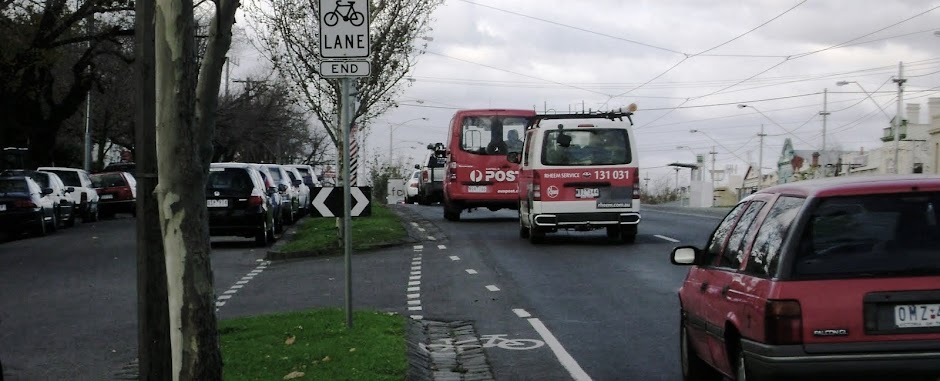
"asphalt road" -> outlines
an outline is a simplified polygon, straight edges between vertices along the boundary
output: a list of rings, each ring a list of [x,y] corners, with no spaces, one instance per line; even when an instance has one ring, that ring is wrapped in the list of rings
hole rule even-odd
[[[689,214],[686,209],[663,211],[645,209],[636,245],[609,244],[602,231],[549,236],[547,244],[534,246],[519,238],[515,211],[476,211],[457,223],[443,220],[439,206],[402,205],[399,210],[416,243],[353,256],[353,307],[398,313],[426,320],[469,320],[481,336],[497,380],[678,380],[677,337],[678,312],[676,293],[687,269],[670,265],[668,257],[672,247],[682,244],[701,244],[719,220],[720,213],[709,215]],[[0,244],[0,354],[8,379],[116,379],[136,357],[136,284],[133,219],[120,219],[80,225],[46,237],[17,240]],[[249,239],[214,239],[212,259],[220,318],[328,307],[345,306],[344,265],[341,256],[261,263],[263,252],[253,248]]]

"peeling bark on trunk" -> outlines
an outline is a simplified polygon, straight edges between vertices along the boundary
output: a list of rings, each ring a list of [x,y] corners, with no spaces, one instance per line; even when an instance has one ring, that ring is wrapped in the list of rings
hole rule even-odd
[[[156,4],[155,31],[155,67],[157,91],[157,136],[158,184],[155,191],[159,206],[160,221],[166,255],[171,344],[174,380],[222,380],[222,364],[215,312],[215,299],[210,259],[210,246],[205,195],[205,184],[212,150],[211,139],[224,58],[231,42],[231,32],[238,1],[216,0],[216,14],[210,26],[207,50],[200,64],[196,57],[192,0],[158,0]]]

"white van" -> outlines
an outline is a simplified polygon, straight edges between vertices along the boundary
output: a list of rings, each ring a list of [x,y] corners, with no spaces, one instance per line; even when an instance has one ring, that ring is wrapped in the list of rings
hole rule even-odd
[[[522,153],[510,152],[507,156],[510,161],[520,164],[519,189],[519,210],[520,238],[527,238],[533,243],[540,243],[547,233],[565,229],[583,231],[605,228],[608,238],[627,243],[634,243],[640,218],[640,194],[638,168],[638,155],[630,118],[636,106],[632,104],[628,111],[618,111],[575,114],[538,115],[526,131]]]

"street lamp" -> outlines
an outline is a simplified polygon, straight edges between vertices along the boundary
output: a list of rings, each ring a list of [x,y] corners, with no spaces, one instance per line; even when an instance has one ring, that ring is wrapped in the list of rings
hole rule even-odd
[[[761,130],[758,135],[760,139],[759,150],[759,157],[757,167],[758,170],[757,175],[758,182],[757,189],[760,190],[763,182],[762,174],[764,137],[767,135],[764,132],[764,127],[761,123]],[[756,111],[761,112],[754,107],[743,104],[738,104],[737,107],[742,109],[747,107],[751,107]]]
[[[393,136],[394,130],[410,122],[418,120],[423,120],[427,121],[429,119],[426,117],[419,117],[421,118],[416,118],[395,124],[390,125],[389,138],[389,161],[391,162],[393,159]]]

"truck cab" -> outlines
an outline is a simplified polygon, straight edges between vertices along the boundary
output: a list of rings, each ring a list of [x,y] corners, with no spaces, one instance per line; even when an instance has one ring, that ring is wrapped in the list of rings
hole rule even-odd
[[[428,205],[443,201],[443,185],[445,174],[446,156],[441,153],[443,147],[438,147],[436,150],[434,145],[428,145],[429,151],[425,157],[421,164],[416,164],[415,169],[420,171],[418,182],[418,189],[416,197],[417,202],[422,205]]]

